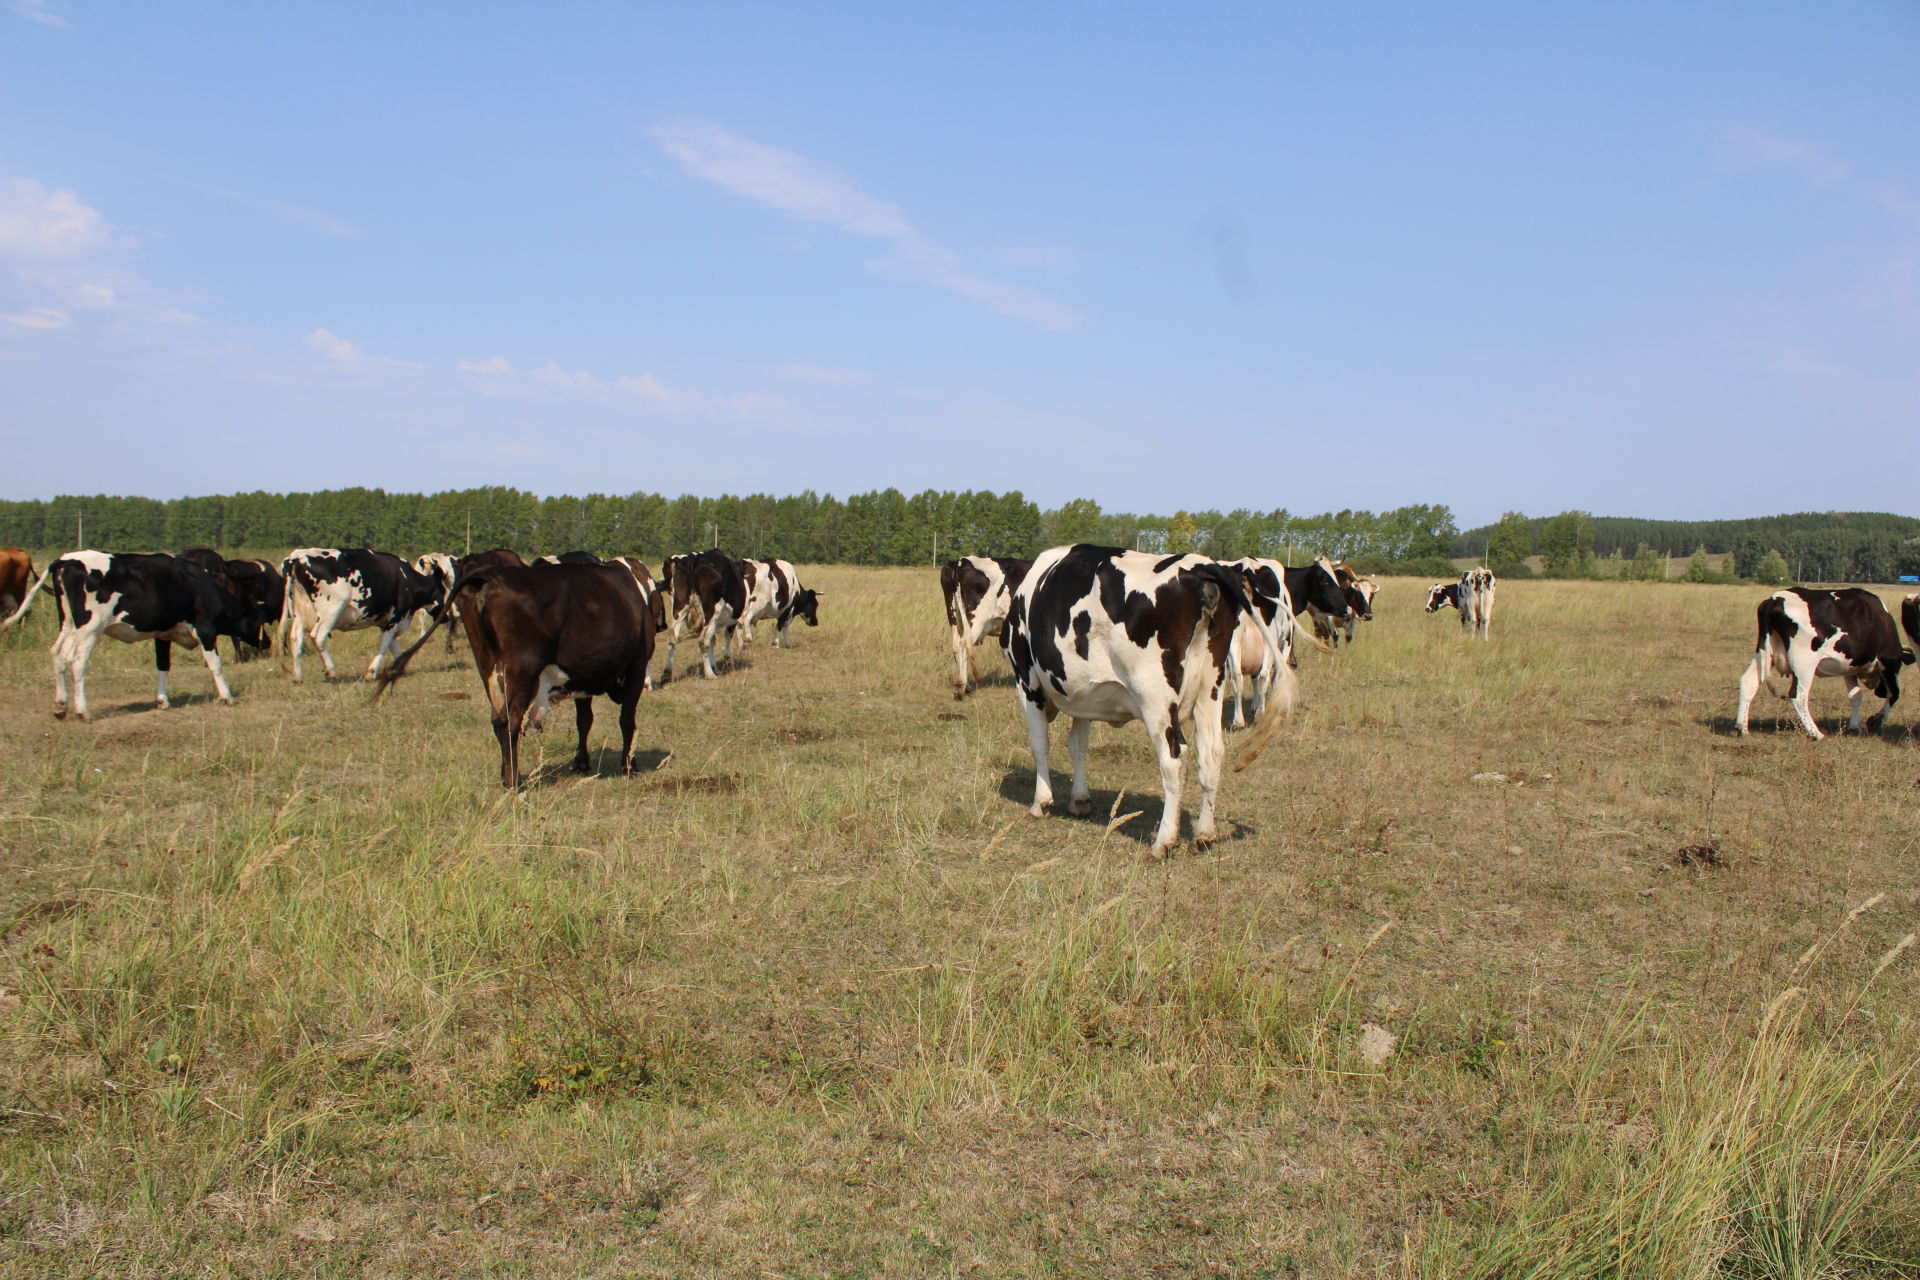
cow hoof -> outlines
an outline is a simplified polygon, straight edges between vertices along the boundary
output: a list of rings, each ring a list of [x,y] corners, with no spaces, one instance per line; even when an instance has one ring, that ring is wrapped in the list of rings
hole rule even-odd
[[[583,757],[574,759],[570,767],[574,773],[584,775],[589,774],[593,771],[591,762]]]
[[[1070,802],[1070,813],[1076,817],[1084,817],[1091,813],[1091,804],[1090,797],[1073,797]]]
[[[1206,851],[1216,842],[1217,834],[1209,832],[1204,834],[1196,834],[1193,841],[1196,851]]]
[[[1165,861],[1172,849],[1171,845],[1160,845],[1156,844],[1142,855],[1143,861],[1154,862]]]
[[[169,710],[171,706],[170,702],[165,699],[156,699],[155,706],[157,710]]]
[[[1046,816],[1052,811],[1053,806],[1050,801],[1043,803],[1036,803],[1028,810],[1028,817],[1037,819]]]
[[[68,711],[67,707],[57,706],[53,710],[53,714],[56,719],[65,720],[68,715]]]

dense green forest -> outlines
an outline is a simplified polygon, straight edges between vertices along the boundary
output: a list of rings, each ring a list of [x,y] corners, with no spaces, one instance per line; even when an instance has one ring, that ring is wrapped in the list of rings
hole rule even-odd
[[[1543,556],[1548,570],[1572,577],[1601,556],[1623,561],[1642,548],[1679,558],[1701,549],[1712,555],[1730,555],[1733,575],[1754,578],[1769,551],[1779,553],[1795,581],[1893,581],[1897,576],[1920,573],[1920,518],[1886,513],[1858,512],[1799,513],[1737,520],[1667,521],[1595,516],[1578,510],[1548,517],[1531,518],[1510,511],[1497,523],[1468,530],[1456,540],[1455,555],[1484,557],[1496,565],[1529,555]]]
[[[513,488],[489,487],[424,495],[360,488],[289,494],[258,492],[172,499],[95,495],[0,503],[0,543],[48,550],[82,545],[117,550],[180,550],[195,546],[259,552],[304,545],[377,547],[405,554],[510,547],[527,554],[576,549],[657,559],[671,552],[718,545],[736,552],[814,563],[925,564],[960,554],[1028,555],[1045,546],[1084,541],[1159,551],[1191,550],[1225,559],[1259,553],[1296,563],[1321,552],[1347,560],[1364,570],[1447,574],[1449,557],[1484,558],[1505,573],[1527,573],[1526,557],[1542,556],[1547,572],[1568,576],[1633,576],[1627,567],[1697,551],[1731,556],[1731,573],[1755,578],[1769,552],[1778,553],[1796,580],[1883,581],[1920,571],[1920,519],[1881,513],[1814,513],[1739,520],[1681,522],[1599,517],[1576,511],[1535,519],[1511,511],[1497,523],[1461,532],[1445,505],[1410,505],[1383,512],[1177,511],[1168,516],[1110,512],[1083,498],[1046,511],[1019,493],[881,490],[837,498],[808,491],[788,496],[601,495],[542,497]]]

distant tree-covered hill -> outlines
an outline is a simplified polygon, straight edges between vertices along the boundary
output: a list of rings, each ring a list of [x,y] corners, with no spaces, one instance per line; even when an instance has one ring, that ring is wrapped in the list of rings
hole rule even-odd
[[[1530,554],[1544,554],[1543,537],[1550,523],[1578,516],[1577,525],[1588,532],[1585,549],[1599,556],[1630,556],[1643,544],[1657,551],[1683,557],[1703,546],[1711,554],[1731,554],[1735,573],[1750,578],[1768,551],[1779,551],[1799,581],[1890,581],[1898,575],[1920,572],[1920,517],[1880,512],[1846,512],[1830,511],[1711,521],[1670,521],[1588,515],[1578,512],[1480,526],[1461,533],[1454,543],[1455,556],[1484,556],[1490,539],[1497,539],[1496,529],[1524,530]]]

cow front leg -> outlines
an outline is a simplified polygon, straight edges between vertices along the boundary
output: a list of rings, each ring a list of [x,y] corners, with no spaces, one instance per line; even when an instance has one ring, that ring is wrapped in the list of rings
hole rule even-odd
[[[1899,698],[1896,670],[1883,673],[1881,680],[1881,687],[1886,699],[1882,707],[1872,716],[1867,719],[1866,726],[1868,732],[1879,733]]]
[[[161,709],[169,709],[170,705],[167,694],[167,685],[171,662],[171,642],[162,639],[155,641],[156,695],[156,708]]]
[[[1156,715],[1150,713],[1142,719],[1160,771],[1163,795],[1163,813],[1149,855],[1156,859],[1164,857],[1179,841],[1182,773],[1186,743],[1178,723],[1176,707]]]
[[[636,730],[638,694],[624,698],[621,702],[619,721],[621,736],[621,770],[624,775],[630,775],[634,772],[633,763],[633,744]]]
[[[1068,735],[1068,746],[1073,769],[1073,778],[1070,794],[1070,812],[1075,816],[1086,816],[1091,810],[1090,793],[1086,776],[1090,734],[1093,720],[1075,717],[1072,721]]]
[[[363,679],[369,681],[375,680],[383,660],[390,660],[392,651],[398,646],[400,638],[411,622],[411,614],[392,626],[382,631],[380,641]]]
[[[219,701],[232,706],[236,700],[224,677],[222,663],[217,648],[217,637],[209,637],[210,642],[203,642],[201,653],[213,680]]]
[[[292,628],[291,642],[283,647],[290,656],[292,672],[291,677],[293,683],[303,683],[302,655],[308,636],[306,627],[297,623]]]
[[[1022,692],[1022,705],[1026,719],[1035,773],[1035,797],[1028,816],[1036,818],[1046,815],[1053,807],[1053,795],[1050,782],[1049,743],[1050,708],[1036,705]]]
[[[950,625],[950,650],[956,664],[955,700],[961,700],[974,687],[970,672],[971,655],[959,626]]]
[[[323,662],[323,679],[331,683],[335,678],[336,668],[330,653],[327,642],[332,632],[331,624],[326,624],[316,629],[313,635],[314,645]]]
[[[1864,733],[1861,716],[1863,708],[1865,689],[1858,677],[1848,673],[1844,678],[1849,712],[1847,727],[1847,733],[1856,735]]]
[[[513,790],[519,785],[518,748],[521,732],[521,721],[525,713],[525,707],[508,702],[493,718],[493,726],[501,753],[501,778],[504,789]]]
[[[592,766],[588,748],[588,739],[593,721],[592,698],[585,694],[577,694],[574,699],[576,710],[576,722],[578,733],[578,748],[572,763],[573,771],[580,774],[592,773]]]

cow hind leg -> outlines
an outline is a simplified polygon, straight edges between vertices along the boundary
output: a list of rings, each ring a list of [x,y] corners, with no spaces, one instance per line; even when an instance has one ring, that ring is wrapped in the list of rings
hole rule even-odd
[[[74,634],[68,652],[73,694],[70,712],[83,722],[91,720],[85,686],[87,669],[93,652],[98,643],[99,633],[91,631],[81,631]]]
[[[1793,713],[1801,728],[1812,739],[1817,741],[1824,737],[1813,718],[1810,708],[1810,696],[1816,673],[1810,664],[1804,672],[1798,662],[1792,664],[1792,687],[1788,701]]]
[[[633,744],[636,730],[638,693],[621,699],[620,706],[619,724],[621,733],[621,770],[623,774],[630,775],[634,772],[633,763]]]
[[[1741,675],[1735,719],[1735,730],[1742,736],[1749,734],[1749,720],[1751,705],[1766,676],[1770,653],[1766,648],[1760,648]]]
[[[576,722],[578,733],[578,748],[572,763],[573,772],[583,774],[591,773],[593,769],[588,749],[588,740],[593,721],[592,698],[585,694],[577,694],[574,699],[576,711]]]
[[[1086,777],[1090,735],[1093,720],[1075,717],[1072,721],[1068,736],[1068,747],[1073,770],[1073,778],[1070,794],[1070,812],[1075,816],[1086,816],[1091,810],[1090,792]]]
[[[1200,803],[1196,820],[1194,840],[1196,848],[1205,849],[1216,840],[1215,804],[1225,753],[1225,735],[1219,724],[1219,717],[1210,713],[1210,701],[1203,702],[1195,718],[1194,744],[1200,791]],[[1218,687],[1211,697],[1218,699]]]
[[[1151,857],[1162,858],[1178,843],[1181,817],[1182,777],[1186,742],[1178,723],[1176,707],[1156,715],[1150,714],[1142,719],[1160,771],[1163,796],[1163,813],[1151,850]]]
[[[66,718],[70,704],[69,675],[71,641],[76,633],[63,627],[50,649],[55,687],[53,706],[53,713],[56,718]]]
[[[1022,705],[1026,718],[1035,773],[1035,797],[1028,815],[1037,818],[1043,816],[1051,810],[1053,803],[1050,775],[1048,731],[1051,717],[1043,707],[1034,705],[1032,701],[1023,696]]]

